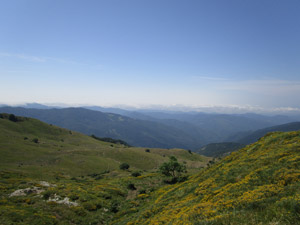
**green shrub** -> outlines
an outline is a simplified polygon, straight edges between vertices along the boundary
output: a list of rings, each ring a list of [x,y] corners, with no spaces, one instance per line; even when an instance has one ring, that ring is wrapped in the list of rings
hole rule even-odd
[[[125,170],[129,169],[130,165],[127,163],[124,163],[120,164],[119,168],[123,170]]]
[[[133,183],[129,183],[127,186],[128,189],[132,190],[136,190],[136,188],[134,184]]]
[[[142,176],[141,175],[141,173],[136,171],[137,172],[133,172],[131,175],[134,177]]]
[[[79,196],[77,194],[73,193],[72,192],[69,196],[69,198],[73,201],[80,199],[79,198]]]
[[[116,213],[119,211],[119,203],[117,201],[113,201],[111,204],[110,209],[111,212]]]
[[[46,201],[47,200],[54,194],[54,191],[49,190],[44,192],[43,193],[43,197]]]
[[[83,209],[85,208],[79,207],[72,207],[73,211],[77,214],[75,215],[82,216],[83,217],[87,215],[87,212]]]
[[[139,194],[146,194],[146,190],[143,189],[139,191]]]
[[[39,142],[38,138],[34,138],[32,141],[35,143],[39,143]]]
[[[97,208],[96,204],[90,203],[91,202],[86,202],[82,204],[84,205],[83,206],[86,210],[91,211],[96,211],[97,209]]]

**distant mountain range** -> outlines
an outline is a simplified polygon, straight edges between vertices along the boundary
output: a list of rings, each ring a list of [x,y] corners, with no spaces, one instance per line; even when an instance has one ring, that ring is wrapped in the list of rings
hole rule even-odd
[[[278,131],[285,132],[292,131],[296,131],[300,130],[300,122],[291,122],[293,123],[281,124],[283,125],[274,126],[262,129],[255,131],[244,137],[238,140],[239,143],[246,144],[250,144],[255,142],[265,135],[270,132]]]
[[[145,110],[133,111],[115,108],[104,108],[96,106],[89,106],[82,108],[63,108],[47,106],[35,103],[25,105],[25,107],[0,107],[0,112],[8,113],[12,113],[16,115],[36,118],[45,122],[90,135],[94,134],[99,137],[108,137],[123,140],[133,146],[149,147],[172,148],[182,148],[194,150],[198,150],[205,145],[212,143],[225,142],[233,142],[245,144],[264,135],[258,136],[252,133],[262,129],[287,123],[294,122],[296,119],[286,116],[267,116],[255,114],[211,114],[195,112],[187,112],[153,111]]]
[[[47,109],[30,109],[18,107],[0,107],[0,112],[7,113],[11,113],[20,116],[32,117],[41,120],[45,122],[90,135],[94,134],[99,137],[109,137],[123,140],[133,146],[153,147],[193,149],[204,144],[201,142],[201,138],[197,139],[174,127],[171,127],[157,122],[134,119],[116,114],[99,112],[82,108]]]
[[[291,122],[293,123],[289,123],[276,126],[269,127],[252,132],[245,132],[238,136],[243,138],[238,139],[237,142],[229,142],[211,143],[207,145],[204,146],[197,151],[199,154],[211,157],[218,157],[223,156],[231,152],[235,151],[244,147],[249,144],[253,143],[257,141],[268,133],[271,132],[279,131],[283,132],[294,131],[299,131],[300,129],[300,122]]]

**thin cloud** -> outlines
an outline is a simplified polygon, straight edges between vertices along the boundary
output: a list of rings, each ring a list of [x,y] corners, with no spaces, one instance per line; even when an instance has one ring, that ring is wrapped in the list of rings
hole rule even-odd
[[[46,57],[44,58],[48,61],[53,61],[58,63],[67,64],[83,65],[87,65],[88,64],[78,62],[76,61],[71,60],[67,59],[56,58],[50,57]]]
[[[218,77],[204,76],[193,76],[193,78],[202,79],[206,80],[221,81],[229,81],[229,79],[227,78]]]
[[[14,58],[21,59],[34,62],[46,62],[46,59],[42,57],[33,56],[17,53],[0,53],[0,57],[9,57]]]
[[[2,53],[4,52],[0,53],[0,57],[6,57],[20,59],[33,62],[42,63],[49,62],[53,62],[65,64],[69,64],[84,65],[88,65],[83,63],[82,63],[67,59],[58,58],[52,57],[46,57],[34,56],[21,53]]]
[[[221,89],[226,90],[240,91],[255,92],[262,92],[272,94],[276,93],[281,94],[295,92],[300,93],[300,81],[282,80],[275,79],[272,79],[268,80],[255,80],[235,81],[227,82],[222,85]]]
[[[28,73],[32,71],[27,70],[29,71],[21,70],[8,70],[6,71],[0,71],[3,73]]]

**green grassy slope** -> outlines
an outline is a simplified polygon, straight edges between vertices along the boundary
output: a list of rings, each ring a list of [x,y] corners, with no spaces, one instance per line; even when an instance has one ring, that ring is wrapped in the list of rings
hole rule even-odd
[[[196,152],[199,153],[199,154],[211,157],[221,157],[231,152],[235,151],[244,147],[246,145],[242,144],[233,142],[223,142],[219,143],[212,143],[204,146]]]
[[[145,148],[126,147],[122,145],[103,142],[79,133],[46,124],[35,119],[19,117],[17,122],[10,121],[7,115],[0,114],[0,224],[108,224],[115,218],[120,217],[126,208],[133,211],[132,206],[136,207],[146,201],[144,197],[150,195],[160,187],[165,185],[162,176],[156,173],[158,166],[168,160],[168,156],[175,155],[181,162],[185,162],[190,172],[206,165],[209,159],[182,149],[173,149],[169,150],[149,148],[147,153]],[[132,166],[126,171],[120,170],[119,166],[123,161]],[[10,196],[17,190],[27,190],[23,196]],[[141,175],[136,177],[131,175],[137,170]],[[61,203],[67,199],[72,205]],[[45,186],[42,181],[49,182],[49,186]],[[55,198],[60,202],[48,201]],[[37,137],[38,143],[33,142]],[[35,191],[42,190],[41,194]]]
[[[148,202],[140,208],[139,212],[128,214],[114,223],[119,224],[219,224],[299,224],[300,218],[300,132],[290,132],[288,133],[276,132],[267,135],[258,142],[248,146],[238,151],[233,153],[209,168],[204,170],[183,183],[170,186],[166,186],[160,189],[148,198]]]
[[[187,150],[175,149],[168,150],[164,149],[150,149],[150,152],[146,152],[144,148],[127,147],[122,145],[108,143],[97,140],[82,134],[46,124],[35,119],[23,118],[18,122],[13,122],[7,119],[0,119],[0,161],[1,159],[0,169],[4,169],[9,168],[10,170],[26,172],[40,176],[49,172],[52,177],[57,172],[64,173],[72,176],[85,175],[90,173],[94,173],[118,169],[120,163],[124,162],[129,163],[132,169],[144,170],[148,170],[156,168],[163,162],[168,160],[168,156],[174,155],[182,161],[186,161],[188,167],[198,168],[205,165],[205,158],[195,153],[189,153]],[[33,142],[33,138],[38,138],[38,143]]]
[[[0,224],[146,224],[244,224],[299,224],[300,218],[300,132],[276,132],[268,134],[257,142],[233,153],[205,169],[200,170],[196,169],[206,164],[209,159],[184,150],[151,149],[147,153],[145,148],[133,148],[102,142],[81,134],[57,127],[48,125],[37,120],[23,118],[18,122],[13,122],[5,118],[0,119]],[[181,162],[185,161],[190,169],[198,172],[189,176],[187,181],[172,185],[162,183],[163,177],[155,172],[158,165],[167,160],[167,155],[175,155]],[[66,199],[78,205],[69,205],[48,201],[54,198]],[[29,192],[21,196],[10,196],[14,191],[31,187]],[[118,167],[122,161],[131,165],[131,171],[121,171]],[[139,170],[142,176],[133,177],[130,172]],[[38,188],[44,190],[39,194],[32,190]],[[40,181],[48,181],[51,185],[47,187]],[[38,138],[39,143],[32,142],[33,138]]]

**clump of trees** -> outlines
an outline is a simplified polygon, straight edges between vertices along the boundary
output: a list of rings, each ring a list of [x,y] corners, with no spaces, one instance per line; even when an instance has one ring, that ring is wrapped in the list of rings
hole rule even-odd
[[[94,135],[91,135],[91,137],[97,140],[98,140],[111,143],[115,144],[119,144],[123,145],[127,147],[131,147],[131,145],[130,145],[126,142],[122,140],[118,139],[115,139],[107,137],[98,137]]]
[[[13,122],[18,122],[23,120],[23,118],[15,116],[14,114],[1,113],[0,116],[1,119],[7,119]]]
[[[165,180],[169,183],[174,183],[185,180],[186,178],[186,177],[182,175],[187,172],[186,167],[184,164],[179,163],[176,157],[174,156],[170,156],[168,162],[165,162],[160,166],[159,171],[161,173],[167,177],[169,177],[172,179],[170,180]]]

